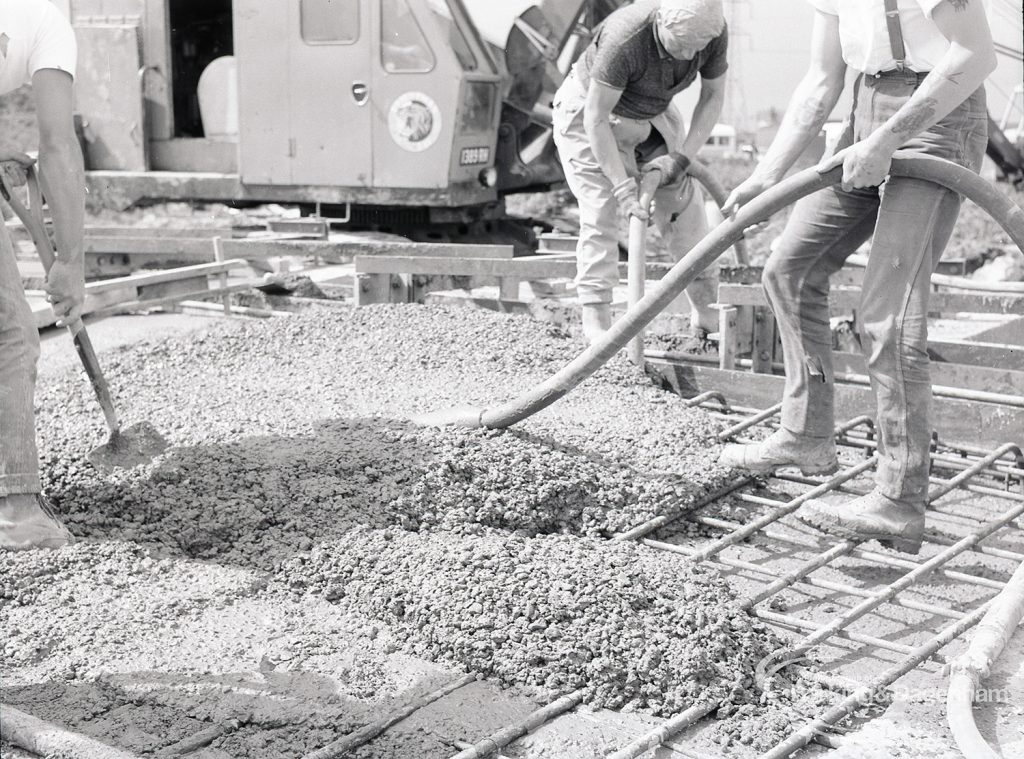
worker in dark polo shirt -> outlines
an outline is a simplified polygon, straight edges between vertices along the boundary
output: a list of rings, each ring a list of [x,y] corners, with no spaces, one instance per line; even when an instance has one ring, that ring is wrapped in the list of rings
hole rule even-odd
[[[721,113],[727,64],[727,30],[721,0],[644,0],[614,11],[600,26],[594,38],[556,94],[554,101],[554,135],[567,181],[579,204],[581,230],[577,251],[577,294],[581,307],[584,333],[592,343],[611,326],[612,289],[618,282],[618,211],[647,218],[639,203],[637,177],[645,170],[660,169],[666,181],[656,195],[652,220],[662,236],[667,254],[677,261],[708,232],[703,195],[685,170],[709,136]],[[717,313],[709,307],[716,294],[715,278],[705,275],[686,289],[691,308],[691,329],[702,333],[717,327]],[[673,98],[700,77],[701,89],[688,132]]]

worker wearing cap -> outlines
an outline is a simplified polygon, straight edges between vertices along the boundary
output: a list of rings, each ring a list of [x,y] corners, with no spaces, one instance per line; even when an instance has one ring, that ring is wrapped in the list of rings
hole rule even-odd
[[[758,168],[726,201],[728,213],[778,182],[819,131],[843,91],[847,66],[857,72],[852,109],[837,153],[822,163],[823,171],[842,165],[842,184],[800,200],[764,270],[764,287],[780,328],[786,377],[780,430],[761,443],[727,446],[720,462],[758,472],[795,464],[809,474],[835,470],[832,349],[828,302],[829,278],[860,245],[873,238],[857,316],[877,404],[878,462],[873,491],[840,504],[807,503],[799,515],[815,527],[852,539],[876,539],[915,554],[922,543],[929,478],[931,388],[927,347],[927,320],[930,277],[952,232],[961,201],[957,193],[918,179],[888,176],[894,150],[946,159],[978,172],[986,149],[987,113],[983,83],[997,63],[982,0],[810,0],[815,10],[810,67],[791,100],[781,128]]]
[[[53,217],[58,257],[46,279],[46,292],[61,325],[79,317],[84,296],[83,242],[84,204],[84,177],[81,154],[74,128],[72,87],[77,50],[70,22],[47,0],[0,0],[0,94],[7,94],[30,81],[38,124],[39,172]],[[25,295],[11,239],[5,227],[0,230],[0,550],[60,546],[71,540],[68,530],[56,519],[42,495],[35,438],[33,398],[40,339]],[[7,186],[25,184],[25,169],[35,162],[22,151],[30,146],[9,144],[9,134],[0,136],[0,163]]]
[[[673,259],[679,260],[708,231],[702,194],[686,173],[686,167],[710,135],[723,107],[728,33],[720,0],[643,0],[609,14],[554,98],[554,136],[567,182],[578,202],[580,217],[576,286],[582,313],[584,333],[592,342],[610,327],[612,292],[619,279],[617,210],[646,219],[648,213],[639,205],[637,176],[644,170],[661,169],[665,184],[655,196],[654,220]],[[687,290],[691,303],[691,328],[708,331],[717,325],[717,313],[708,306],[717,292],[713,282],[698,280]],[[672,99],[700,76],[701,92],[687,133]]]

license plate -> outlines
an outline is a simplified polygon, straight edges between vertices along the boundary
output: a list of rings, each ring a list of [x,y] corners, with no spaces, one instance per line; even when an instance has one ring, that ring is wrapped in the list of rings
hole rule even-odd
[[[460,155],[460,165],[464,166],[482,164],[488,163],[490,158],[490,147],[472,147],[462,149]]]

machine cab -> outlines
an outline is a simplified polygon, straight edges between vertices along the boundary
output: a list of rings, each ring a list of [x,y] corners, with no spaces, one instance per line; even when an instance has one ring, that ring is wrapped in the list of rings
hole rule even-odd
[[[239,157],[241,180],[246,185],[343,185],[364,196],[375,188],[416,192],[462,186],[478,191],[487,187],[480,174],[492,165],[500,105],[499,78],[494,62],[469,23],[458,0],[299,0],[270,4],[260,0],[234,0],[235,54],[238,59]]]
[[[79,102],[88,169],[156,174],[172,171],[195,198],[218,199],[234,181],[236,199],[287,199],[406,205],[437,203],[457,205],[494,201],[494,160],[502,98],[500,68],[457,0],[121,0],[71,0],[69,9],[80,41]],[[113,4],[122,14],[110,16]]]

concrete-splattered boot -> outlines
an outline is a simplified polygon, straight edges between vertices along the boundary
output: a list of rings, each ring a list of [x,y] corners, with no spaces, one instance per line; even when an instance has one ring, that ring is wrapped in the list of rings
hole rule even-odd
[[[805,475],[817,475],[830,474],[838,470],[838,463],[834,438],[814,438],[797,435],[784,429],[779,429],[764,440],[749,444],[730,444],[725,446],[717,462],[723,466],[747,470],[759,474],[767,474],[781,467],[796,466]]]
[[[73,537],[67,528],[59,521],[47,499],[41,495],[11,495],[0,499],[0,550],[23,550],[37,548],[58,548],[73,542]]]
[[[602,337],[612,324],[610,303],[596,303],[594,304],[583,304],[581,308],[582,332],[591,345]]]
[[[804,504],[798,513],[799,518],[806,523],[822,531],[848,539],[857,540],[876,540],[897,550],[911,554],[917,554],[922,546],[925,522],[925,504],[891,499],[876,490],[866,495],[841,504],[831,504],[818,500],[811,500]]]

